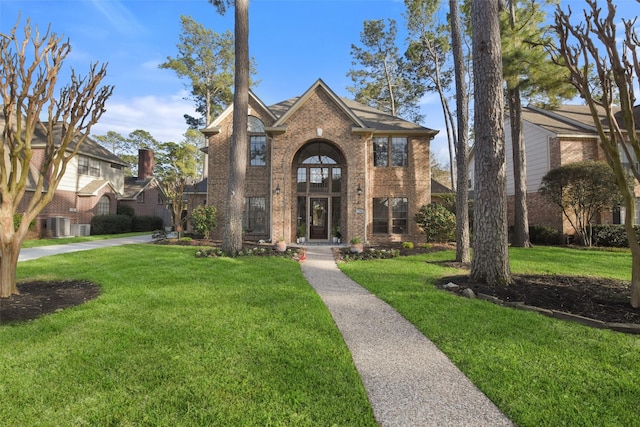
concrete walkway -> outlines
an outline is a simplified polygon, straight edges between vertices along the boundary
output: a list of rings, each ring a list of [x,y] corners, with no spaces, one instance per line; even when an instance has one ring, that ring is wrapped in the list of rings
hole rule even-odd
[[[337,266],[329,246],[306,246],[307,259],[302,265],[302,273],[326,304],[345,340],[363,382],[377,422],[383,427],[404,426],[508,426],[513,425],[486,396],[428,339],[390,306],[373,295],[343,274]]]
[[[20,253],[18,261],[25,261],[35,259],[46,256],[73,252],[121,245],[139,243],[146,243],[151,241],[151,235],[136,236],[110,239],[99,240],[88,242],[63,244],[31,248],[23,248]]]

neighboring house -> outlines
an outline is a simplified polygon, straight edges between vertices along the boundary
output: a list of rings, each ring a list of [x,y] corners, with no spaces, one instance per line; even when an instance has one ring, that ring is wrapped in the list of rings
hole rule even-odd
[[[588,160],[605,161],[605,155],[600,145],[600,140],[589,109],[587,105],[565,105],[553,110],[547,110],[531,106],[524,107],[522,113],[526,158],[527,200],[529,224],[554,227],[565,234],[573,234],[574,230],[563,216],[561,209],[540,194],[539,189],[543,178],[549,170],[572,162]],[[505,124],[505,142],[509,225],[513,225],[513,208],[514,186],[512,149],[509,119]],[[613,210],[600,213],[597,223],[620,223],[620,213]],[[472,157],[470,163],[470,189],[473,190],[474,163]],[[636,223],[640,223],[640,211],[636,210]]]
[[[162,218],[165,226],[169,226],[172,224],[171,215],[168,206],[170,202],[159,181],[153,174],[154,164],[154,155],[153,151],[145,149],[140,149],[138,156],[138,177],[125,177],[122,196],[118,199],[120,204],[129,206],[134,209],[135,215],[140,216],[157,216]]]
[[[353,101],[338,97],[322,80],[318,80],[301,96],[268,107],[250,91],[248,118],[249,141],[243,222],[245,238],[295,241],[297,236],[305,236],[310,242],[329,242],[338,230],[344,242],[357,236],[371,243],[416,240],[420,239],[420,230],[412,218],[421,206],[431,201],[430,157],[429,148],[431,140],[438,132],[384,113]],[[208,202],[218,208],[218,224],[224,224],[232,132],[232,105],[202,131],[208,139],[209,157]],[[214,238],[222,238],[223,226],[214,230]]]
[[[89,137],[81,145],[77,155],[70,160],[52,200],[40,213],[36,219],[36,231],[40,236],[57,237],[89,234],[91,218],[95,215],[116,214],[117,200],[121,193],[124,182],[124,169],[128,164]],[[34,191],[39,169],[44,159],[44,152],[47,146],[47,136],[41,127],[36,127],[32,143],[33,156],[30,167],[31,173],[27,190],[18,208],[18,212],[25,209]],[[60,139],[62,123],[54,129],[54,141]],[[45,182],[44,191],[48,191],[48,183]]]
[[[42,237],[61,237],[83,235],[89,235],[91,220],[96,215],[116,214],[118,203],[125,193],[125,183],[124,170],[128,164],[88,136],[81,145],[77,155],[71,158],[52,200],[40,213],[36,219],[36,232]],[[33,156],[30,166],[30,174],[26,192],[18,208],[18,212],[25,209],[31,199],[47,145],[47,136],[41,127],[36,127],[32,141]],[[62,123],[54,129],[54,141],[60,140]],[[136,215],[142,215],[149,210],[141,205],[136,207]],[[49,186],[45,179],[44,191],[48,191]],[[0,117],[0,125],[4,125],[4,120]]]

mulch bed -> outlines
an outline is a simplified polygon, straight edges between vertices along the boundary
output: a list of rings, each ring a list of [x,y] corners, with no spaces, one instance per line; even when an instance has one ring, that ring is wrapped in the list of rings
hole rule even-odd
[[[69,307],[76,306],[95,298],[101,293],[100,287],[87,281],[72,281],[38,282],[27,282],[17,284],[19,295],[14,295],[7,299],[0,299],[0,324],[32,320],[43,315],[59,311]]]
[[[635,309],[630,306],[630,286],[628,282],[607,279],[549,275],[513,275],[514,283],[505,287],[472,282],[466,274],[443,278],[438,284],[442,285],[451,281],[462,287],[470,287],[474,292],[494,296],[506,302],[520,302],[535,307],[566,312],[610,323],[621,323],[640,324],[640,309]],[[56,282],[27,282],[18,284],[19,294],[7,299],[0,299],[0,323],[28,321],[43,315],[81,304],[98,296],[101,291],[100,287],[92,283],[84,281],[58,281]],[[418,247],[411,249],[402,248],[398,245],[392,245],[387,249],[399,249],[401,255],[408,255],[452,248],[446,246],[436,246],[428,248]],[[346,253],[344,249],[333,251],[338,261]],[[458,263],[447,262],[447,266],[462,268],[469,267]],[[194,241],[177,243],[196,246],[203,243]],[[215,245],[220,242],[206,242]]]

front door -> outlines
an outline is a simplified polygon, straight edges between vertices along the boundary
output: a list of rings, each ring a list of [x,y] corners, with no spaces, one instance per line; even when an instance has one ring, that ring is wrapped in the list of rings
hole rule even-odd
[[[328,198],[310,198],[310,228],[309,239],[317,239],[328,240]]]

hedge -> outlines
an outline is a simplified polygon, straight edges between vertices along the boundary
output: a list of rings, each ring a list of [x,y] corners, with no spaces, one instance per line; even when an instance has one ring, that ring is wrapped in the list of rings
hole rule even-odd
[[[132,220],[132,231],[136,232],[143,231],[150,231],[159,230],[163,229],[163,221],[161,217],[157,216],[134,216]]]
[[[96,235],[113,234],[124,233],[132,231],[132,218],[127,215],[99,215],[93,217],[91,221],[91,234]]]
[[[626,232],[624,225],[615,224],[615,225],[608,224],[610,225],[592,225],[592,233],[594,245],[604,247],[629,247]],[[636,237],[640,242],[640,227],[636,225],[634,228]]]

